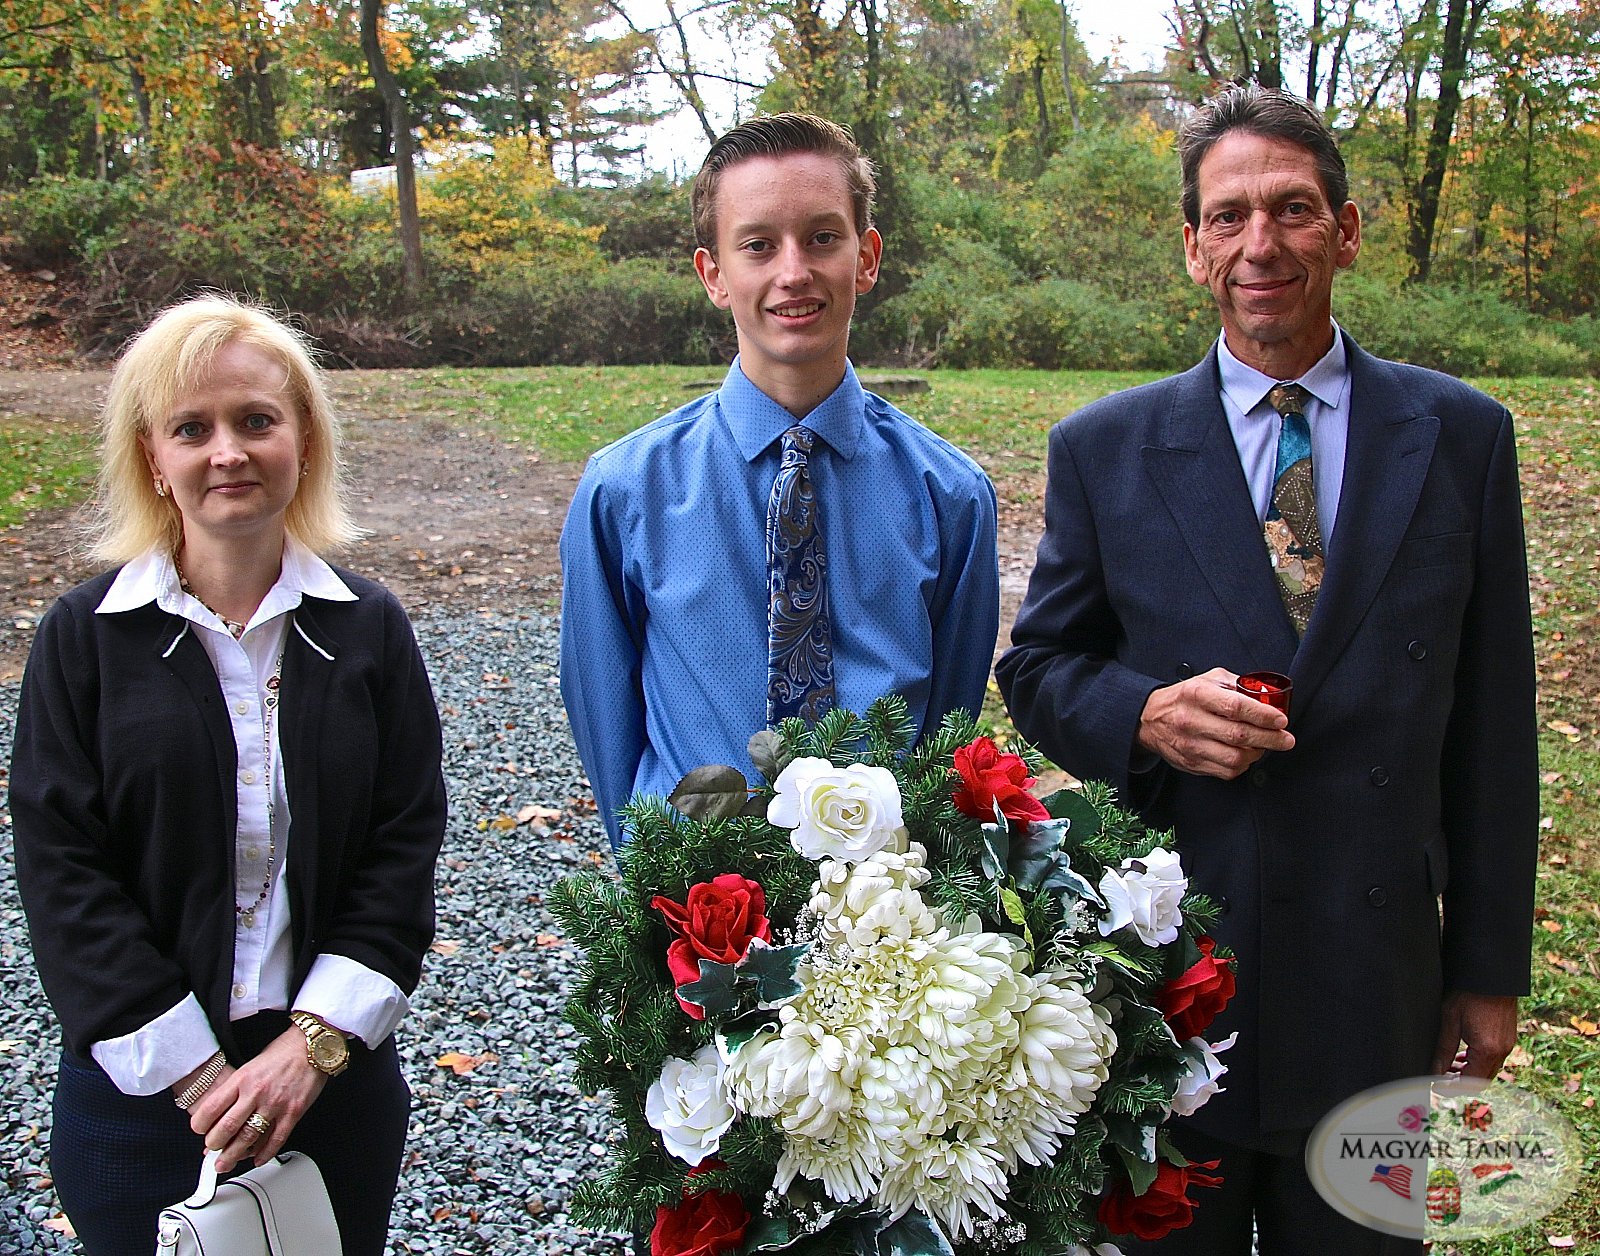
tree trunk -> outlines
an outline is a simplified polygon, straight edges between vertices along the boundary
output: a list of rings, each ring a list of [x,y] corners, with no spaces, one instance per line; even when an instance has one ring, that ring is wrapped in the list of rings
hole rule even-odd
[[[1060,51],[1062,83],[1069,111],[1071,130],[1075,136],[1082,129],[1076,92],[1073,83],[1070,68],[1069,43],[1070,21],[1065,0],[1057,0],[1060,14]]]
[[[1415,212],[1410,221],[1407,251],[1411,261],[1413,282],[1426,283],[1430,273],[1433,242],[1442,190],[1467,61],[1487,0],[1448,0],[1440,63],[1439,95],[1415,199]]]
[[[379,38],[380,0],[361,0],[360,21],[361,44],[376,87],[386,106],[393,138],[400,237],[404,256],[404,289],[407,296],[414,299],[420,295],[424,274],[419,215],[417,205],[414,161],[414,143],[405,103],[399,84],[389,67]]]

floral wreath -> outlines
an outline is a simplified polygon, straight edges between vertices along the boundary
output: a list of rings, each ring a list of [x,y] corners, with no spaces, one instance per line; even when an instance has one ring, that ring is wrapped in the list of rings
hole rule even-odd
[[[620,1130],[606,1170],[574,1191],[572,1216],[592,1226],[649,1230],[652,1256],[763,1252],[876,1254],[1115,1253],[1114,1235],[1156,1239],[1192,1220],[1189,1186],[1220,1183],[1171,1147],[1163,1127],[1218,1093],[1225,1047],[1202,1036],[1234,992],[1233,960],[1204,934],[1217,909],[1189,886],[1168,834],[1149,832],[1102,784],[1033,797],[1038,755],[1003,753],[961,712],[916,746],[904,701],[891,695],[860,716],[836,709],[810,728],[797,719],[753,736],[748,749],[765,782],[752,788],[734,767],[696,768],[668,798],[640,796],[626,807],[620,882],[595,869],[560,883],[550,907],[585,955],[565,1013],[580,1035],[576,1077],[585,1090],[608,1090]]]

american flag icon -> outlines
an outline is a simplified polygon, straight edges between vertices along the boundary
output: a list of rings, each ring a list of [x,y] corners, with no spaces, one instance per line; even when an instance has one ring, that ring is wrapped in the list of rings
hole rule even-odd
[[[1409,1201],[1412,1197],[1411,1192],[1412,1171],[1410,1167],[1404,1164],[1387,1165],[1377,1164],[1369,1181],[1381,1183],[1396,1194]]]

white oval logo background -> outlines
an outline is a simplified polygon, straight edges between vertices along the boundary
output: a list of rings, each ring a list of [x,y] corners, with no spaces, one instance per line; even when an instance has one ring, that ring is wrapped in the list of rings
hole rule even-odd
[[[1525,1226],[1557,1207],[1575,1187],[1583,1163],[1581,1143],[1568,1121],[1536,1096],[1505,1083],[1458,1077],[1416,1077],[1369,1089],[1342,1103],[1318,1124],[1307,1143],[1306,1164],[1311,1181],[1328,1205],[1366,1227],[1411,1239],[1460,1240],[1497,1235]]]

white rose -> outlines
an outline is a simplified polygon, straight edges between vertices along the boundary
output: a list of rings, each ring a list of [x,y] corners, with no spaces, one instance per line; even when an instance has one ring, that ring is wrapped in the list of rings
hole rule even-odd
[[[1216,1083],[1229,1069],[1216,1058],[1220,1053],[1235,1044],[1237,1032],[1220,1042],[1211,1045],[1198,1036],[1189,1040],[1189,1045],[1202,1055],[1199,1061],[1189,1060],[1172,1101],[1171,1111],[1181,1116],[1189,1116],[1224,1089]]]
[[[1109,915],[1100,921],[1098,928],[1102,936],[1109,936],[1121,928],[1132,925],[1141,941],[1151,947],[1175,941],[1181,921],[1180,904],[1187,887],[1178,854],[1165,848],[1157,848],[1141,859],[1125,859],[1121,865],[1122,871],[1107,869],[1099,884],[1099,890],[1108,906]]]
[[[645,1114],[650,1125],[660,1132],[668,1152],[694,1167],[717,1151],[721,1136],[730,1128],[737,1114],[729,1101],[722,1080],[723,1067],[714,1045],[701,1048],[692,1059],[668,1058],[658,1079],[648,1088]]]
[[[792,830],[791,840],[796,851],[813,860],[829,858],[848,863],[860,862],[886,847],[903,851],[905,836],[898,784],[888,769],[860,765],[838,768],[823,758],[802,758],[792,761],[774,782],[775,795],[768,809],[768,820],[774,825]]]

